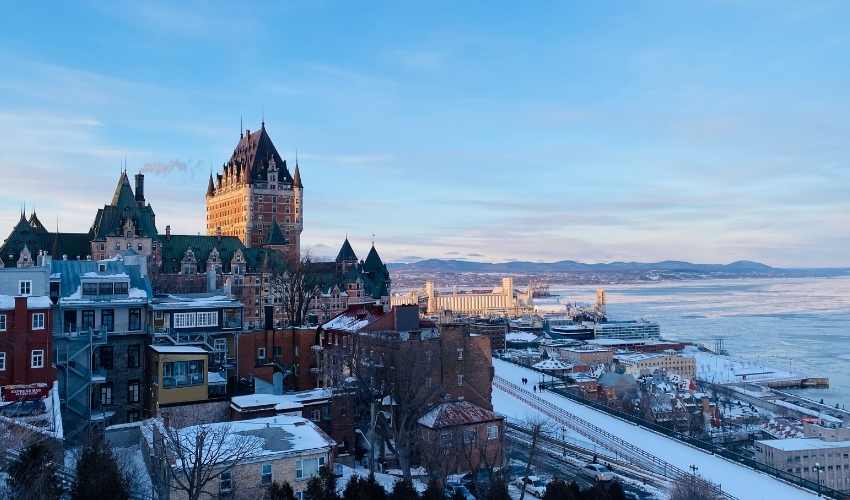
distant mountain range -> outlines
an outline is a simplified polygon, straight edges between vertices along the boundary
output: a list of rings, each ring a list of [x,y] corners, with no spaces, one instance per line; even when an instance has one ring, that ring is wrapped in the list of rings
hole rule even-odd
[[[777,268],[753,261],[737,261],[727,264],[698,264],[682,261],[666,261],[649,263],[635,262],[617,262],[590,264],[567,260],[547,262],[512,261],[500,263],[492,263],[450,259],[428,259],[410,263],[391,263],[387,266],[393,271],[401,273],[415,272],[430,273],[580,273],[614,273],[637,274],[655,273],[666,274],[693,274],[737,276],[834,276],[850,274],[850,268]]]

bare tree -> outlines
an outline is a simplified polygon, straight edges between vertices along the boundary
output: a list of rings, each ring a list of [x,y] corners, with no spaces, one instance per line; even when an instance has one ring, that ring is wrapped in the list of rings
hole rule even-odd
[[[159,420],[154,420],[151,424],[154,443],[154,456],[160,469],[159,476],[161,487],[174,489],[184,492],[189,500],[198,500],[211,482],[219,478],[224,473],[232,471],[239,464],[256,456],[262,449],[264,441],[258,437],[232,431],[230,425],[220,424],[206,424],[183,428],[179,428]]]
[[[710,484],[695,474],[690,474],[679,477],[674,483],[671,493],[670,500],[719,500],[721,497],[717,490],[716,486]]]
[[[311,258],[308,254],[284,273],[273,277],[271,283],[272,294],[274,298],[278,299],[283,306],[289,326],[299,326],[303,325],[312,302],[320,292],[316,275],[313,271]]]
[[[400,466],[405,480],[411,481],[411,463],[412,453],[418,431],[418,420],[433,402],[441,391],[437,384],[425,382],[431,378],[431,363],[424,358],[418,345],[411,345],[407,342],[400,342],[397,348],[390,352],[389,366],[385,370],[384,384],[390,398],[392,416],[390,426],[393,442]]]

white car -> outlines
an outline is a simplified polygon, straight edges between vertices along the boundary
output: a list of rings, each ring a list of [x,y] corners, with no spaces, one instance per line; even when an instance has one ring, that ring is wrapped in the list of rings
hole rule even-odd
[[[613,480],[613,474],[608,468],[603,465],[596,463],[592,463],[585,465],[584,470],[593,477],[594,480],[599,481],[609,481]]]
[[[547,481],[538,476],[531,475],[531,476],[517,478],[514,482],[517,487],[522,489],[525,484],[525,487],[526,492],[538,497],[542,498],[546,491]]]

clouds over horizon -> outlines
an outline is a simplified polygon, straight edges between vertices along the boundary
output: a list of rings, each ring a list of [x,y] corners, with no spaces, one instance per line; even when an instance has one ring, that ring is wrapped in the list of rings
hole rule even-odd
[[[850,45],[840,21],[850,9],[839,3],[785,10],[766,3],[721,7],[708,2],[640,8],[581,5],[507,11],[464,5],[450,15],[436,15],[442,9],[395,5],[365,9],[311,5],[270,7],[262,13],[240,10],[240,26],[249,26],[253,37],[239,36],[230,6],[189,5],[177,7],[155,2],[141,6],[130,3],[77,8],[24,5],[1,21],[0,63],[17,71],[0,74],[0,232],[5,236],[15,222],[22,202],[35,207],[46,224],[58,217],[62,230],[86,232],[98,207],[109,201],[125,156],[130,172],[146,172],[146,197],[156,211],[158,224],[188,235],[203,231],[205,179],[228,158],[238,139],[238,119],[255,129],[263,115],[273,140],[292,168],[297,150],[305,191],[305,248],[332,258],[347,233],[359,254],[367,252],[373,235],[385,261],[430,258],[610,261],[682,259],[703,262],[757,260],[779,266],[847,266],[850,237],[850,121],[850,70],[839,63]],[[44,30],[12,38],[13,29],[34,18],[42,20]],[[282,36],[275,24],[288,17],[301,19]],[[355,29],[367,25],[385,26],[381,31]]]

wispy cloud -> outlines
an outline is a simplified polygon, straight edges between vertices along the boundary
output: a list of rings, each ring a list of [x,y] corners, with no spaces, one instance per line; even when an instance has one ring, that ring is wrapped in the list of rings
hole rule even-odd
[[[190,170],[196,170],[200,169],[203,163],[199,160],[194,162],[187,162],[177,159],[176,159],[165,162],[151,162],[145,163],[141,169],[142,173],[158,175],[167,175],[176,172],[180,172],[184,173]]]

